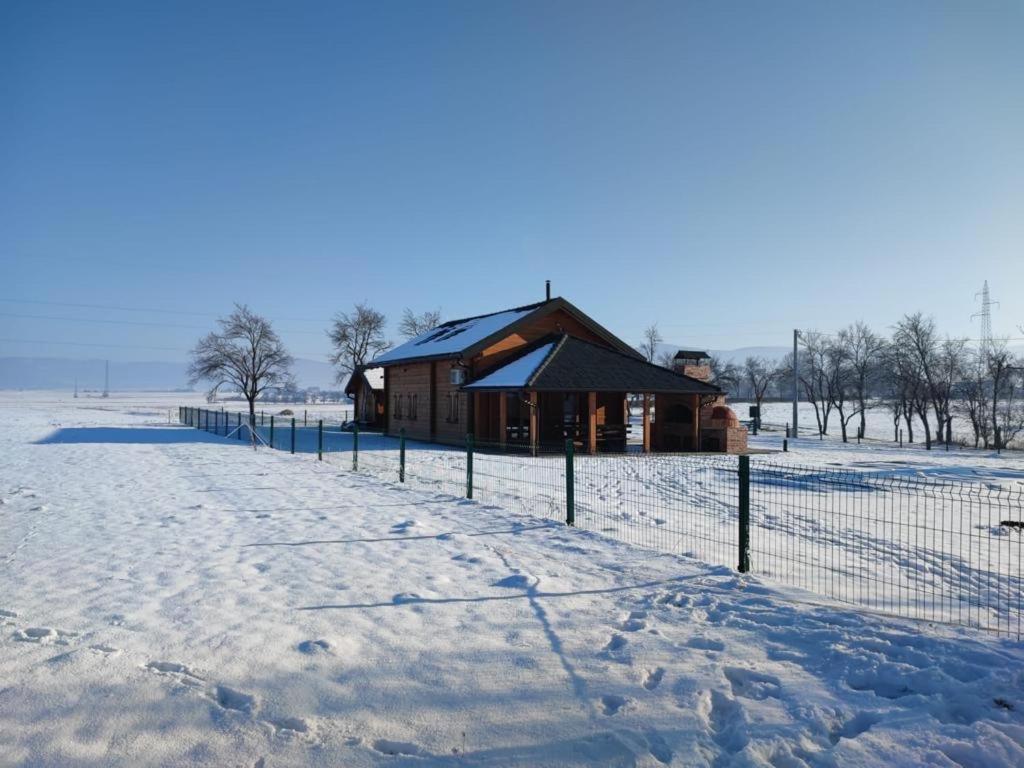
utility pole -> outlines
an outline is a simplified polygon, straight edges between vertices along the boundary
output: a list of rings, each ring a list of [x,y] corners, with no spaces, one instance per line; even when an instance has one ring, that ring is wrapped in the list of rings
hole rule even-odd
[[[793,383],[792,406],[792,430],[791,434],[794,439],[799,436],[798,432],[799,422],[798,412],[799,390],[798,357],[798,350],[799,330],[794,328],[793,335]]]
[[[78,393],[77,378],[75,378],[74,389],[74,398],[78,399]]]

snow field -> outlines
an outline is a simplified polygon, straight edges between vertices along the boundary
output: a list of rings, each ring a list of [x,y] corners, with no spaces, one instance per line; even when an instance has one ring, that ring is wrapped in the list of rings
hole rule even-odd
[[[881,619],[831,603],[808,606],[787,590],[682,557],[635,547],[583,530],[444,493],[388,483],[301,455],[259,450],[165,422],[136,403],[119,411],[21,403],[0,435],[0,680],[0,765],[639,765],[1019,765],[1024,759],[1024,651],[1020,644],[974,632]]]

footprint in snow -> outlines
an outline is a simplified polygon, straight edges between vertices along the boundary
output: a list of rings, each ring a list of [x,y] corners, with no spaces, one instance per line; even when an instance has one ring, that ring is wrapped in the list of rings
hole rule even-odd
[[[665,671],[663,667],[658,667],[653,670],[648,670],[644,672],[643,687],[650,692],[654,690],[661,684]]]
[[[608,716],[612,716],[616,714],[626,705],[628,701],[625,697],[617,695],[605,695],[601,697],[602,710],[604,715]]]
[[[373,748],[380,753],[393,756],[422,756],[426,753],[417,745],[410,742],[405,742],[387,739],[379,739],[373,742]]]
[[[65,631],[49,627],[30,627],[20,630],[16,630],[13,637],[16,641],[23,642],[29,642],[46,645],[64,645],[68,644],[70,638],[74,637],[75,633]]]
[[[779,698],[781,693],[780,681],[776,677],[760,673],[747,669],[735,667],[725,667],[723,671],[731,686],[734,696],[758,700],[769,698]]]
[[[399,593],[393,596],[392,602],[397,605],[411,603],[421,602],[423,598],[416,593],[410,593]]]
[[[222,708],[246,713],[250,713],[256,708],[256,700],[255,696],[241,692],[225,685],[217,685],[215,689],[215,701]]]
[[[623,649],[627,646],[628,642],[626,638],[618,634],[614,634],[606,645],[604,650],[610,652],[615,652]]]
[[[309,725],[304,719],[293,717],[287,717],[280,719],[269,721],[271,725],[277,733],[284,735],[295,734],[306,734],[311,730]]]
[[[696,649],[717,652],[722,652],[725,648],[725,644],[718,640],[712,638],[697,636],[689,639],[686,644],[688,647]]]
[[[627,632],[635,632],[644,629],[647,625],[645,620],[647,616],[646,611],[632,611],[629,615],[623,622],[620,629]]]
[[[493,583],[492,586],[503,588],[516,589],[530,589],[539,582],[538,578],[530,574],[514,574]]]
[[[298,651],[304,654],[310,655],[314,655],[326,652],[329,652],[331,646],[327,640],[317,639],[319,640],[309,640],[299,643],[297,647]]]

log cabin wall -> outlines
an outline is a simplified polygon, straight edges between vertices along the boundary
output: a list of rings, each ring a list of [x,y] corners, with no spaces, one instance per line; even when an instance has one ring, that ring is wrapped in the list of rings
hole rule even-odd
[[[462,443],[468,431],[468,415],[471,399],[467,393],[460,391],[460,386],[451,384],[451,369],[459,367],[455,361],[439,360],[434,363],[434,389],[435,413],[434,420],[435,440],[447,443]],[[450,400],[453,396],[456,401],[454,416]]]
[[[430,363],[412,363],[414,364],[390,366],[387,370],[387,385],[384,396],[388,399],[386,432],[391,435],[398,435],[400,430],[404,428],[407,436],[412,439],[431,440],[431,415],[430,410],[431,396],[430,375],[431,367]]]

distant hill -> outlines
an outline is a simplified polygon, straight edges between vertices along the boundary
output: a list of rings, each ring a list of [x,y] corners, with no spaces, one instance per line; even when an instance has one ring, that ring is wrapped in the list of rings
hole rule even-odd
[[[0,357],[0,389],[74,389],[76,379],[80,390],[102,390],[104,383],[104,361],[99,359],[80,359],[25,357]],[[138,362],[124,362],[110,361],[110,388],[115,391],[138,390],[157,390],[166,391],[189,388],[185,363],[156,361]],[[299,387],[335,388],[334,369],[329,363],[297,358],[293,370]]]
[[[760,357],[775,361],[781,360],[791,349],[780,346],[760,346],[758,347],[745,347],[729,350],[719,350],[711,349],[705,350],[710,354],[720,359],[724,362],[733,362],[741,365],[747,357]],[[684,348],[678,345],[663,343],[658,345],[659,353],[668,352],[674,355],[678,350]]]

